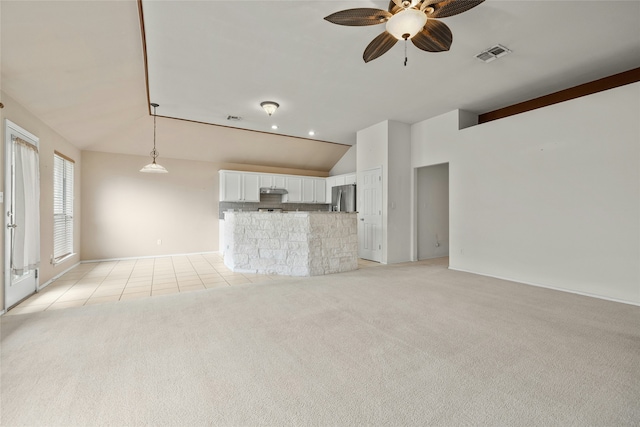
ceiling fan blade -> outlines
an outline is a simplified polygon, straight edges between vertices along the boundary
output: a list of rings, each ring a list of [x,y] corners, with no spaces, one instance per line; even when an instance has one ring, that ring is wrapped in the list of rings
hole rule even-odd
[[[441,52],[449,50],[453,40],[452,32],[447,25],[440,21],[433,19],[429,19],[422,31],[415,35],[411,40],[415,46],[422,50],[430,52]]]
[[[392,35],[386,31],[385,31],[374,39],[366,48],[363,54],[363,58],[366,63],[371,61],[379,57],[385,53],[395,45],[398,40]]]
[[[371,8],[358,8],[354,9],[350,9],[337,12],[325,17],[324,19],[334,24],[350,26],[363,26],[380,24],[385,22],[393,15],[389,12],[384,10]]]
[[[401,4],[401,1],[397,0],[390,0],[388,10],[391,14],[394,14],[402,10],[403,8]]]
[[[431,2],[430,7],[435,10],[427,15],[430,18],[443,18],[456,15],[462,13],[475,7],[484,2],[484,0],[445,0],[438,2]]]

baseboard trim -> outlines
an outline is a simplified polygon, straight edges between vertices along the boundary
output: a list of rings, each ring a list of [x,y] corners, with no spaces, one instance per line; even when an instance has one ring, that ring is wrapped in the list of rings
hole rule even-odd
[[[219,254],[219,251],[211,251],[209,252],[188,253],[174,254],[161,255],[149,256],[138,256],[130,257],[110,258],[102,259],[86,260],[82,260],[79,262],[83,264],[86,263],[108,262],[110,261],[122,261],[138,259],[146,259],[163,258],[177,256],[203,255],[208,254]]]
[[[40,291],[48,286],[63,275],[79,265],[80,263],[81,262],[77,262],[77,263],[69,267],[63,271],[54,276],[46,282],[43,284],[38,286],[36,292],[40,292]]]
[[[532,286],[554,290],[569,293],[595,298],[603,300],[631,305],[640,307],[640,303],[632,301],[624,300],[578,291],[546,285],[531,282],[527,282],[511,278],[493,275],[449,266],[450,271],[451,270],[479,275],[522,284]]]

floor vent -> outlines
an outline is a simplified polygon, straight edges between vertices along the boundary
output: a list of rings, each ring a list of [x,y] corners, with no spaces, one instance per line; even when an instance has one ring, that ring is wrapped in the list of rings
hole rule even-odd
[[[498,44],[476,55],[476,58],[481,61],[487,63],[492,61],[496,59],[511,53],[511,50],[502,45]]]

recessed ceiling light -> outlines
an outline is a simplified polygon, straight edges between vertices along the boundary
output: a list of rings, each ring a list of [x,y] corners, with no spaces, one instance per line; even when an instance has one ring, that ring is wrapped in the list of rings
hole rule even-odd
[[[312,130],[311,129],[308,133],[309,136],[314,136],[315,134],[316,133]]]
[[[271,129],[275,130],[278,129],[278,126],[274,124],[274,125],[271,126]]]

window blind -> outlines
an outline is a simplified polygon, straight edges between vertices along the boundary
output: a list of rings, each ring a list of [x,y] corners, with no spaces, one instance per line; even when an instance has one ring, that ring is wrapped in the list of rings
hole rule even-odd
[[[73,200],[74,162],[58,153],[54,153],[54,190],[53,194],[54,198],[54,262],[59,260],[73,253]]]

